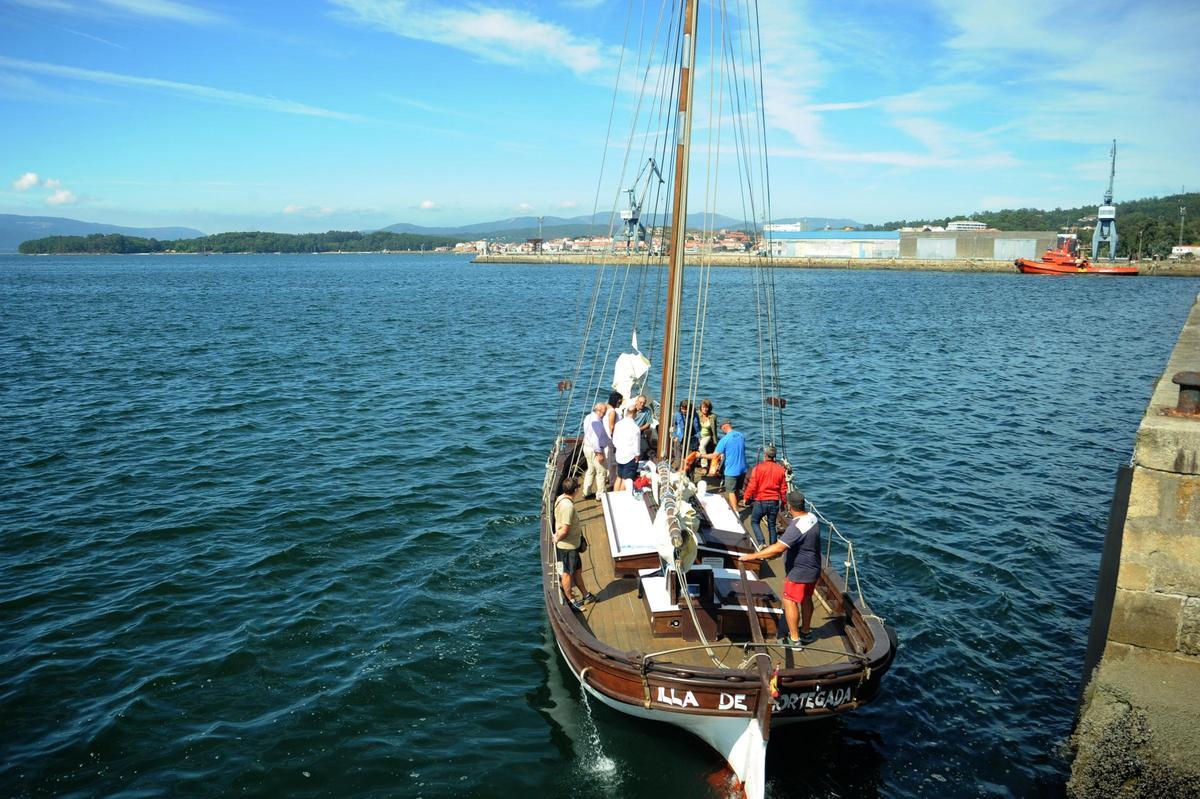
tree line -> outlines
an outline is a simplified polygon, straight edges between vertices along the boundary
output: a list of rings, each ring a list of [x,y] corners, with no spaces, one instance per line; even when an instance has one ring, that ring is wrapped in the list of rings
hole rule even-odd
[[[23,242],[18,246],[21,254],[126,254],[171,252],[182,253],[298,253],[353,251],[392,251],[433,249],[440,246],[453,246],[459,240],[451,237],[389,232],[329,231],[325,233],[287,234],[256,231],[223,233],[191,239],[161,240],[115,234],[94,234],[86,236],[52,236]]]
[[[1170,254],[1172,247],[1179,243],[1190,244],[1200,243],[1200,193],[1188,193],[1117,203],[1118,257],[1164,257]],[[1056,208],[1051,211],[1030,208],[1010,209],[934,219],[892,221],[881,225],[866,225],[864,230],[894,230],[904,227],[943,226],[956,219],[971,219],[1003,231],[1050,230],[1073,232],[1078,234],[1081,244],[1089,253],[1094,229],[1097,204],[1068,209]],[[1180,206],[1187,209],[1181,231]]]

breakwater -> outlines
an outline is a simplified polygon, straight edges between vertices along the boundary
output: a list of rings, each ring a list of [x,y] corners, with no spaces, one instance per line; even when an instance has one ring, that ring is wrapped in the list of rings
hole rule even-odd
[[[769,262],[776,268],[944,272],[963,273],[1004,273],[1017,271],[1011,260],[969,259],[929,259],[901,258],[885,259],[772,257]],[[556,265],[637,264],[645,261],[644,256],[627,257],[617,253],[557,253],[540,255],[508,253],[478,255],[473,262],[479,264],[531,264]],[[1139,264],[1143,275],[1184,276],[1200,276],[1200,261],[1144,261]],[[736,254],[718,254],[704,257],[704,262],[720,267],[752,267],[762,265],[765,260],[759,256]]]
[[[1084,678],[1087,685],[1072,746],[1076,753],[1068,790],[1075,797],[1127,795],[1173,797],[1200,796],[1200,696],[1195,689],[1200,683],[1200,413],[1196,396],[1200,365],[1200,301],[1198,297],[1138,428],[1132,462],[1119,473],[1101,567]]]

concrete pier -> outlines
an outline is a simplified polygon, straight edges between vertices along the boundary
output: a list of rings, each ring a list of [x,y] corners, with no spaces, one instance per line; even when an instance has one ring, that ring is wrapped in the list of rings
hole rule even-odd
[[[1081,713],[1071,743],[1075,755],[1067,792],[1073,797],[1200,797],[1200,415],[1179,412],[1180,386],[1172,379],[1181,373],[1200,371],[1200,297],[1194,305],[1164,373],[1160,377],[1137,434],[1132,462],[1118,479],[1095,605]]]
[[[965,258],[939,259],[896,258],[892,259],[840,258],[796,258],[775,256],[769,262],[777,268],[958,272],[989,272],[1016,273],[1016,266],[1009,260],[969,259]],[[507,264],[582,265],[643,263],[644,256],[627,257],[620,254],[608,253],[549,253],[544,255],[522,254],[500,254],[478,255],[473,262],[480,264]],[[1138,264],[1143,275],[1200,276],[1200,261],[1143,261]],[[764,265],[765,259],[759,256],[726,253],[704,257],[705,261],[720,267],[751,267]]]

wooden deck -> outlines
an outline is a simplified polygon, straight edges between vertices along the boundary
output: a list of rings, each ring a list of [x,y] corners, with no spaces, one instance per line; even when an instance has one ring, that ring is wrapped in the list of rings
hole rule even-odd
[[[681,636],[652,636],[649,615],[639,595],[636,577],[616,577],[608,543],[604,515],[599,501],[578,499],[576,503],[576,520],[589,544],[584,556],[583,583],[596,595],[598,601],[587,604],[579,616],[598,640],[619,650],[637,653],[650,653],[691,646],[699,648],[663,656],[657,660],[710,668],[714,664],[699,642],[685,642]],[[850,659],[846,656],[853,651],[849,640],[843,635],[841,620],[831,617],[821,597],[816,594],[812,627],[818,639],[801,650],[786,650],[780,647],[769,647],[774,665],[784,668],[824,665]],[[748,636],[732,642],[728,637],[711,640],[713,650],[725,667],[739,668],[753,650],[744,650],[740,644],[750,640]],[[758,578],[768,582],[778,597],[782,597],[782,557],[763,563]],[[786,631],[786,623],[780,618],[780,631]],[[774,637],[765,636],[768,643],[774,642]]]

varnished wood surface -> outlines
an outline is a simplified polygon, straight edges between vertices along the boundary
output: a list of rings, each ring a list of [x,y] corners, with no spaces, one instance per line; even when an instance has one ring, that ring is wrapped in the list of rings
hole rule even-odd
[[[616,577],[608,543],[603,512],[599,501],[577,499],[576,504],[576,520],[589,544],[583,557],[583,581],[588,589],[596,594],[598,601],[585,605],[584,612],[576,614],[600,641],[619,650],[636,653],[652,653],[683,647],[700,646],[699,642],[686,642],[679,636],[652,636],[649,616],[642,599],[638,597],[636,577]],[[812,626],[818,640],[801,650],[787,650],[777,647],[769,648],[773,664],[783,668],[826,665],[848,660],[846,656],[852,649],[849,640],[843,635],[840,620],[831,616],[821,598],[816,596]],[[747,661],[748,651],[739,646],[728,646],[750,640],[747,636],[732,642],[727,637],[710,641],[714,652],[725,667],[737,668]],[[702,648],[662,656],[655,660],[694,666],[713,666],[708,653]],[[767,581],[778,597],[782,597],[782,556],[764,563],[758,578]],[[786,622],[780,616],[780,631],[786,631]]]

